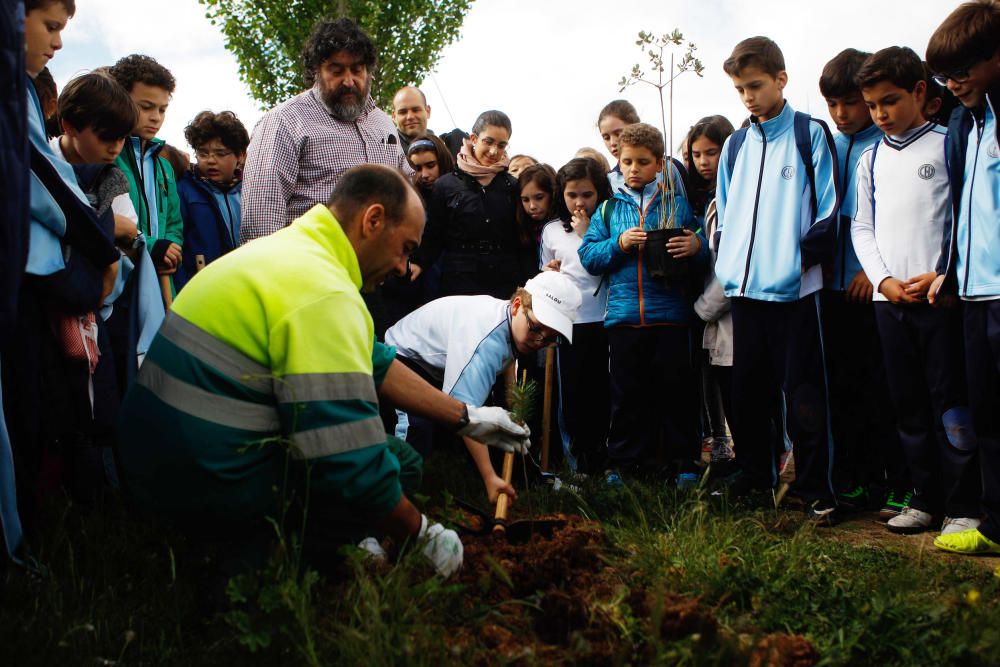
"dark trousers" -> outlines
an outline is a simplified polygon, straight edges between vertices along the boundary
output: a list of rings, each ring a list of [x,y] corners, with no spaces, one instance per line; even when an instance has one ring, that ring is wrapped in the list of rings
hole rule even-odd
[[[610,402],[610,383],[608,367],[608,337],[602,321],[573,325],[573,344],[563,342],[558,349],[560,427],[571,446],[571,452],[576,457],[578,470],[587,473],[601,472],[605,464]]]
[[[928,304],[901,305],[879,302],[875,304],[876,319],[883,350],[888,383],[901,445],[906,457],[914,490],[911,506],[927,513],[943,510],[951,517],[978,517],[980,489],[978,465],[975,455],[975,438],[969,433],[963,434],[945,425],[968,420],[960,313],[957,309],[934,308]]]
[[[964,302],[964,335],[968,389],[978,444],[979,459],[982,472],[982,499],[983,521],[979,529],[984,535],[995,542],[1000,542],[1000,300],[978,302]]]
[[[607,444],[609,466],[618,469],[632,468],[643,462],[644,455],[650,458],[661,438],[666,447],[667,458],[689,468],[700,455],[699,422],[699,400],[693,365],[690,332],[687,326],[654,326],[641,328],[631,327],[614,327],[607,330],[610,357],[609,366],[611,381],[611,418]]]
[[[821,293],[822,320],[829,384],[832,432],[836,448],[834,478],[840,488],[852,488],[858,485],[883,484],[891,489],[905,490],[911,487],[896,429],[895,416],[887,400],[889,393],[873,302],[856,303],[846,300],[846,293],[826,290]]]
[[[726,368],[728,372],[732,367],[716,367],[710,364],[708,350],[701,349],[698,356],[700,368],[701,394],[702,403],[701,410],[701,434],[703,438],[726,437],[726,415],[730,414],[725,410],[729,398],[723,396],[723,390],[717,379],[715,369]]]
[[[786,406],[786,429],[794,447],[796,475],[795,492],[807,501],[833,498],[832,479],[833,444],[829,435],[827,393],[818,298],[815,294],[789,303],[767,302],[738,298],[732,300],[734,334],[733,397],[734,424],[737,432],[736,450],[738,467],[758,486],[773,486],[777,483],[773,406],[780,405],[782,390]]]

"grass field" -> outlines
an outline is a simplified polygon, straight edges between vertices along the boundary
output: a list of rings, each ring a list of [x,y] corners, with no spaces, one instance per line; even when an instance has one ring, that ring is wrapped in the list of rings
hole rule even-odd
[[[0,663],[7,665],[260,665],[289,664],[439,665],[443,664],[980,665],[1000,664],[1000,583],[983,561],[946,556],[921,547],[920,538],[884,540],[869,518],[858,519],[832,531],[803,525],[797,512],[734,506],[699,491],[681,495],[653,483],[632,483],[618,490],[584,482],[577,493],[540,485],[519,499],[516,512],[569,516],[569,525],[553,539],[515,546],[488,538],[466,539],[466,563],[458,578],[438,581],[417,551],[408,552],[395,567],[368,565],[355,553],[327,578],[299,569],[291,543],[278,550],[265,571],[230,582],[228,611],[211,616],[202,611],[199,566],[180,537],[113,509],[80,517],[67,507],[53,506],[47,533],[35,553],[48,570],[42,579],[15,574],[7,579],[0,611]],[[476,498],[479,491],[466,471],[437,462],[428,467],[424,502],[442,519],[460,516],[442,482],[457,496]]]

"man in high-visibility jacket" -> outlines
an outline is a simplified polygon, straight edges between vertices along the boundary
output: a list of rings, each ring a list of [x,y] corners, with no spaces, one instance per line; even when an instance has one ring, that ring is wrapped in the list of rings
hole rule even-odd
[[[280,518],[284,502],[308,502],[307,547],[354,540],[382,530],[398,543],[418,536],[439,572],[448,575],[461,564],[462,546],[454,532],[427,521],[403,493],[419,481],[422,459],[404,443],[386,438],[378,410],[379,395],[491,445],[520,452],[527,447],[527,432],[500,409],[470,407],[438,391],[394,359],[395,349],[374,342],[373,323],[358,290],[383,280],[390,272],[404,274],[409,255],[420,243],[425,215],[419,196],[399,173],[384,166],[364,165],[348,171],[339,182],[328,206],[317,205],[285,229],[246,245],[207,266],[186,287],[174,303],[121,407],[119,455],[126,489],[140,508],[181,520],[182,524],[238,542],[259,532],[267,517]]]

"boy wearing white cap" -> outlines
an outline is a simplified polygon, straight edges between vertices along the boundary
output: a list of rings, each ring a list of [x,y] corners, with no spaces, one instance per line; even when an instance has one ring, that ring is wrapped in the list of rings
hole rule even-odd
[[[396,347],[398,359],[444,392],[473,406],[482,406],[488,397],[497,378],[520,355],[532,354],[557,341],[560,335],[571,343],[574,322],[581,303],[580,291],[569,278],[557,272],[542,272],[518,289],[508,302],[486,295],[445,297],[431,302],[408,315],[386,332],[386,344]],[[490,502],[495,502],[500,492],[516,498],[515,490],[495,473],[485,446],[469,438],[463,439],[483,479]],[[432,424],[398,411],[396,436],[406,440],[425,456],[430,452],[433,439]]]

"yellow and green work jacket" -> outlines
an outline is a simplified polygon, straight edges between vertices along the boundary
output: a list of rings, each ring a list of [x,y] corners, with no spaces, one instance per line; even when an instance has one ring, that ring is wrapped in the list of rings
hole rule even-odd
[[[288,227],[242,247],[205,267],[183,290],[150,347],[136,380],[124,399],[119,426],[120,458],[127,488],[141,507],[165,514],[252,520],[273,513],[280,493],[301,493],[303,462],[308,464],[310,502],[353,509],[372,517],[387,514],[401,498],[398,459],[387,449],[376,391],[394,357],[395,349],[374,342],[372,321],[359,292],[362,279],[357,257],[339,223],[326,206],[317,205]],[[291,474],[286,476],[287,452],[291,451]],[[291,489],[283,488],[285,479],[297,480]]]

